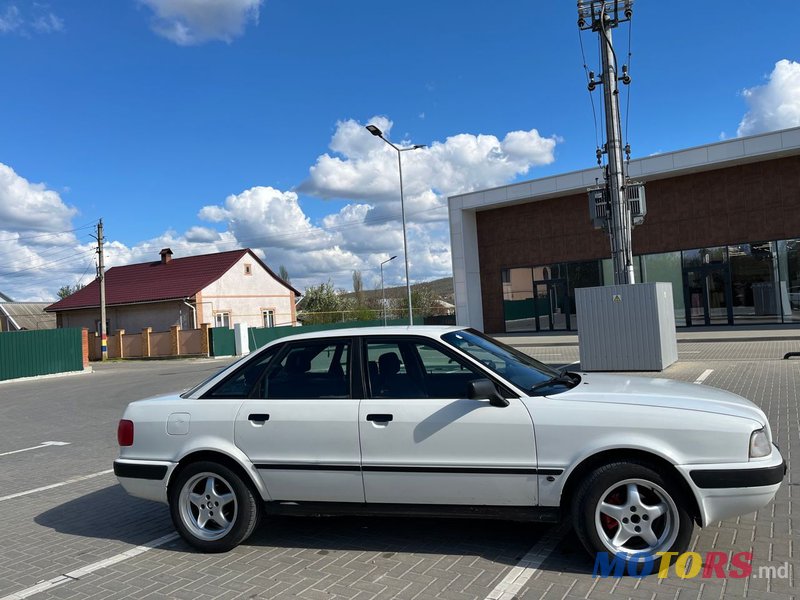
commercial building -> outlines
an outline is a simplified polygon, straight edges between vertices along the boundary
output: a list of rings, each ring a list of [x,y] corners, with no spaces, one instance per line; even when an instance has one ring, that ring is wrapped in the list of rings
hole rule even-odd
[[[677,326],[800,323],[800,127],[632,160],[626,170],[631,180],[645,182],[647,213],[644,223],[634,229],[632,240],[637,281],[671,282]],[[455,196],[448,198],[457,322],[491,332],[577,330],[574,288],[614,283],[608,235],[591,225],[587,189],[603,181],[600,167]]]

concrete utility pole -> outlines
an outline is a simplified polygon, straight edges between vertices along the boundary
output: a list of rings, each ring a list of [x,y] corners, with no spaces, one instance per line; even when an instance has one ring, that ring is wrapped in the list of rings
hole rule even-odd
[[[104,362],[108,358],[106,321],[106,307],[105,286],[104,263],[104,251],[103,246],[104,242],[103,231],[103,223],[101,218],[97,224],[98,258],[98,276],[100,288],[100,308],[101,312],[100,325],[101,347],[101,358]]]
[[[611,30],[631,18],[633,0],[578,0],[578,25],[581,30],[592,30],[600,36],[602,71],[600,80],[595,80],[594,74],[590,72],[589,88],[590,92],[599,84],[603,85],[606,123],[606,139],[605,152],[609,160],[605,170],[606,185],[610,201],[609,230],[615,284],[635,284],[631,238],[632,225],[630,209],[625,193],[625,177],[623,171],[623,151],[620,119],[618,81],[629,84],[630,80],[626,65],[622,66],[622,76],[618,78],[616,55],[613,48]],[[598,149],[598,161],[601,154]]]

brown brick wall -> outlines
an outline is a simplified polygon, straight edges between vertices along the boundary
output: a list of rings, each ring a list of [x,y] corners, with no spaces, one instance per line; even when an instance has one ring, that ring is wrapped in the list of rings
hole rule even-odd
[[[655,253],[709,246],[800,237],[800,155],[646,182],[647,216],[644,224],[633,231],[633,254]],[[495,332],[504,331],[501,284],[501,272],[503,268],[606,258],[611,257],[607,235],[592,228],[589,220],[587,194],[574,195],[485,211],[477,212],[477,228],[485,331]]]

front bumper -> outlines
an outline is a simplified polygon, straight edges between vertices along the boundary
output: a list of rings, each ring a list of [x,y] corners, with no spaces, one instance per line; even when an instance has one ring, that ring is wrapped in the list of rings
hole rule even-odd
[[[764,507],[772,501],[778,490],[786,472],[786,464],[777,447],[773,445],[773,453],[765,459],[744,463],[701,465],[682,465],[678,467],[690,485],[700,508],[701,527],[728,518],[751,513]]]
[[[123,488],[131,495],[137,497],[164,503],[168,503],[167,492],[167,484],[172,473],[177,464],[173,462],[124,459],[116,459],[113,464],[114,472]]]

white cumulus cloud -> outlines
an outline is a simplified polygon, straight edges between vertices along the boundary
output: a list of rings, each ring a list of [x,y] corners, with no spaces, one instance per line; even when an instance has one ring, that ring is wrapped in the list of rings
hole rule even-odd
[[[44,183],[32,183],[19,175],[8,165],[0,163],[0,228],[10,231],[22,230],[27,231],[53,231],[69,229],[72,217],[76,215],[77,208],[66,206],[57,192],[48,189]]]
[[[438,218],[445,218],[443,209],[447,196],[503,184],[529,172],[532,167],[552,163],[558,138],[541,136],[536,129],[510,132],[502,140],[493,135],[463,133],[449,137],[443,142],[435,141],[428,147],[402,152],[403,178],[407,212],[420,213],[440,208]],[[365,201],[375,206],[376,214],[399,213],[397,203],[399,182],[396,151],[369,133],[362,124],[353,119],[338,123],[330,144],[331,153],[321,155],[310,169],[309,178],[298,187],[299,191],[323,198],[338,198]],[[389,140],[393,122],[385,117],[375,117],[368,121],[381,129]],[[396,145],[407,147],[412,143],[407,140],[397,140]]]
[[[399,258],[384,267],[386,285],[400,285],[404,282],[403,251],[396,152],[365,130],[364,124],[350,119],[339,122],[330,142],[330,152],[319,156],[310,168],[309,178],[296,189],[287,191],[268,186],[255,186],[198,208],[198,223],[190,225],[183,234],[171,230],[142,241],[123,244],[124,223],[105,222],[106,260],[108,267],[157,260],[160,248],[171,247],[175,258],[250,247],[276,271],[281,264],[287,268],[294,286],[300,289],[331,279],[337,287],[350,289],[352,270],[360,270],[368,286],[379,280],[379,264],[395,254]],[[402,153],[411,281],[423,281],[451,275],[451,261],[446,199],[450,195],[508,183],[537,166],[552,163],[559,138],[542,136],[536,129],[509,132],[503,136],[463,133],[430,143],[430,147]],[[94,245],[91,226],[76,233],[70,232],[77,210],[65,204],[58,193],[41,183],[31,183],[0,163],[0,288],[15,299],[52,299],[61,285],[90,281],[94,276]],[[382,129],[389,139],[393,123],[384,116],[368,120]],[[316,211],[313,219],[304,208],[315,204],[328,210]],[[344,199],[334,210],[324,199]],[[50,232],[43,238],[35,237],[37,231]],[[397,140],[401,146],[409,145],[409,140]],[[302,192],[324,200],[301,196]]]
[[[800,126],[800,63],[784,59],[777,62],[766,83],[762,85],[745,89],[742,93],[748,105],[749,109],[742,119],[737,130],[737,135],[742,136]]]
[[[139,0],[154,12],[152,27],[156,33],[177,44],[185,46],[200,44],[211,41],[223,41],[229,43],[241,35],[249,22],[258,23],[259,9],[263,0]]]

